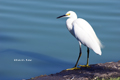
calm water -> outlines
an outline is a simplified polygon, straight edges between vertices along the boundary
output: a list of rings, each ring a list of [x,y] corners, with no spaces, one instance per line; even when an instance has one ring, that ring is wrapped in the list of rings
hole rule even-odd
[[[58,19],[55,18],[66,13],[67,11],[72,10],[76,12],[78,16],[79,17],[83,18],[89,22],[91,24],[102,43],[103,43],[104,47],[102,50],[102,56],[96,55],[91,49],[90,54],[90,64],[100,63],[104,63],[110,61],[116,61],[120,60],[120,1],[118,0],[89,0],[80,0],[58,0],[60,1],[54,0],[4,0],[0,0],[0,80],[16,80],[27,79],[44,74],[48,74],[55,73],[67,68],[73,67],[77,59],[79,51],[79,46],[77,40],[71,35],[67,29],[65,24],[66,18]],[[85,64],[86,62],[86,58],[87,54],[86,51],[86,47],[82,46],[83,55],[82,56],[79,62],[79,64]],[[15,61],[15,59],[19,59],[22,61]]]

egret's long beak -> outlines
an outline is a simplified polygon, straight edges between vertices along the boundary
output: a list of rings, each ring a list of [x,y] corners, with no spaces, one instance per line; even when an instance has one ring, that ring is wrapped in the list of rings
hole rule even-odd
[[[56,18],[58,19],[66,16],[68,15],[63,15],[58,17]]]

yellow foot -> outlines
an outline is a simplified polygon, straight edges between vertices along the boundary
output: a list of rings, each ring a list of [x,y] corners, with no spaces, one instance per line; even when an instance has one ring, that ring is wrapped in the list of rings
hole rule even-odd
[[[73,68],[65,69],[68,70],[80,70],[80,68],[74,67]]]
[[[78,66],[90,68],[90,66],[88,65],[80,65]]]

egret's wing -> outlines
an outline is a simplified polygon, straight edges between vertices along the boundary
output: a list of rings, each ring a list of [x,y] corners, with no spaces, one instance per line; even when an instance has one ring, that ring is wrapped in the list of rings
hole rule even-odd
[[[101,48],[102,46],[102,45],[100,41],[96,35],[95,32],[91,26],[88,22],[81,18],[79,18],[75,21],[77,25],[81,26],[81,28],[83,28],[90,36],[91,34],[93,38],[94,36],[94,38],[100,46]]]
[[[76,20],[73,22],[73,24],[74,28],[73,26],[75,36],[82,44],[90,48],[95,52],[96,52],[96,53],[101,55],[101,49],[100,48],[101,44],[95,33],[93,29],[89,23],[83,19],[80,18]]]

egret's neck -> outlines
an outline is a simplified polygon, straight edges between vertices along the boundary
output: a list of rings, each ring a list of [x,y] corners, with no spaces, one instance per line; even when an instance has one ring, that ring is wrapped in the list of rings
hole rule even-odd
[[[66,24],[67,27],[69,31],[72,35],[74,35],[73,30],[73,26],[72,25],[73,21],[77,19],[77,17],[71,18],[73,17],[71,17],[67,19]]]

